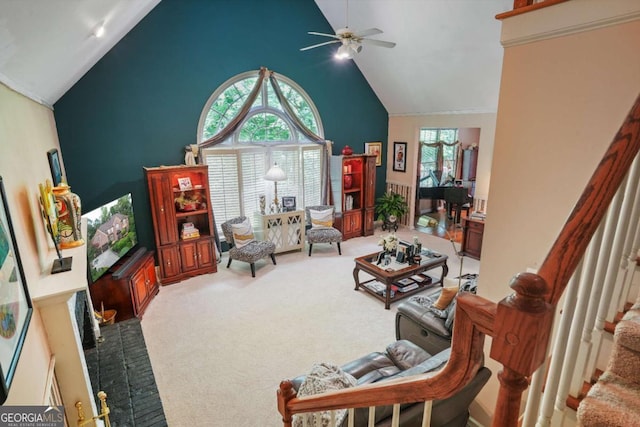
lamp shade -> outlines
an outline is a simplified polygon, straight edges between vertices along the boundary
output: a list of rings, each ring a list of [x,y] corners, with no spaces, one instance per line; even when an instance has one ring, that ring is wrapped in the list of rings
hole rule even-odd
[[[277,182],[279,181],[283,181],[287,179],[285,172],[275,163],[270,169],[269,169],[264,177],[265,180]]]
[[[347,45],[343,44],[338,49],[335,55],[336,59],[348,59],[352,58],[353,55],[351,50]]]
[[[341,45],[336,52],[335,57],[338,59],[350,59],[354,57],[358,53],[362,51],[362,47],[359,43],[355,43],[350,41],[348,41]]]

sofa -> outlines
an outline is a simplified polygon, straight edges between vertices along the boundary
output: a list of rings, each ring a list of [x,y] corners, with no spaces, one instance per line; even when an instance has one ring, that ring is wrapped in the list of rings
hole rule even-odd
[[[398,306],[395,323],[396,331],[396,339],[404,338],[409,340],[418,345],[431,354],[436,354],[450,347],[452,336],[452,325],[447,325],[447,317],[443,317],[439,316],[428,307],[429,301],[420,297],[413,297]],[[451,309],[455,309],[455,305]]]
[[[434,308],[434,303],[439,300],[443,289],[428,296],[416,295],[401,303],[396,314],[396,339],[407,339],[418,345],[431,354],[436,354],[451,346],[452,333],[456,307],[456,297],[441,310]],[[478,274],[465,274],[457,293],[465,292],[476,293]],[[457,279],[445,279],[446,282],[458,288]]]
[[[360,385],[400,378],[439,370],[443,368],[448,360],[450,353],[449,348],[433,355],[427,352],[419,346],[408,340],[401,339],[392,343],[382,352],[373,352],[343,365],[338,370],[350,375],[355,379],[355,385]],[[434,401],[432,406],[431,427],[466,427],[469,416],[468,407],[489,379],[491,372],[487,367],[481,367],[475,377],[461,390],[456,394],[448,398]],[[421,427],[424,403],[401,404],[400,427]],[[391,427],[392,413],[392,406],[376,407],[375,416],[375,427]],[[354,427],[366,427],[368,423],[368,408],[357,408],[355,412]],[[302,375],[292,380],[294,389],[298,391],[306,386],[306,376]],[[348,425],[346,416],[340,425],[344,427]]]

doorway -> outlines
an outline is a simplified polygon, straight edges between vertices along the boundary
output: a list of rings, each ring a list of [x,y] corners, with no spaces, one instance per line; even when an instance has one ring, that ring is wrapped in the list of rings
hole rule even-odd
[[[472,207],[475,185],[480,137],[480,128],[422,128],[420,131],[417,161],[415,213],[415,227],[424,229],[425,220],[423,216],[428,215],[440,223],[433,234],[446,238],[446,232],[437,231],[445,226],[444,230],[453,230],[451,224],[456,225],[453,219],[448,216],[444,196],[446,187],[465,187],[469,205]],[[446,220],[444,225],[442,221],[443,216]]]

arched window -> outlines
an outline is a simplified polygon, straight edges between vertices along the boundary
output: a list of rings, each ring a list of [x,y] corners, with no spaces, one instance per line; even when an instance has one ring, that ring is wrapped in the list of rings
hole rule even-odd
[[[203,162],[209,166],[209,171],[212,205],[218,228],[225,220],[241,215],[255,219],[255,212],[260,212],[259,199],[263,194],[267,201],[267,213],[271,212],[271,202],[273,198],[273,183],[264,180],[264,176],[269,168],[276,162],[287,174],[286,181],[278,182],[278,197],[291,196],[296,198],[297,209],[301,209],[306,205],[320,204],[322,180],[325,167],[322,152],[323,146],[309,140],[294,124],[292,119],[281,105],[269,79],[264,79],[260,91],[248,112],[234,131],[218,144],[202,150]],[[198,143],[216,136],[237,117],[258,80],[258,70],[237,75],[225,82],[214,92],[205,105],[198,126]],[[314,134],[323,137],[322,124],[317,110],[308,95],[296,83],[282,75],[278,75],[279,88],[296,116]]]

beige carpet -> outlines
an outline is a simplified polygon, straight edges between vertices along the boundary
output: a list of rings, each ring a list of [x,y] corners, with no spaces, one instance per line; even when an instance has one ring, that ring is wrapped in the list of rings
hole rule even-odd
[[[378,251],[377,241],[383,232],[376,228],[376,236],[351,239],[342,243],[342,256],[338,255],[335,246],[316,244],[312,257],[308,257],[306,251],[276,255],[277,266],[266,260],[256,264],[256,278],[251,278],[249,264],[235,261],[226,269],[227,257],[224,253],[217,273],[201,276],[161,288],[142,320],[143,332],[169,426],[263,427],[282,426],[276,403],[276,390],[281,380],[307,372],[315,362],[331,362],[339,365],[374,351],[381,351],[395,339],[395,314],[398,303],[385,310],[382,302],[361,291],[354,291],[353,262],[354,257]],[[449,255],[449,277],[458,276],[459,264],[449,241],[403,228],[396,235],[409,242],[417,234],[424,246]],[[463,273],[478,273],[479,261],[465,257]]]

